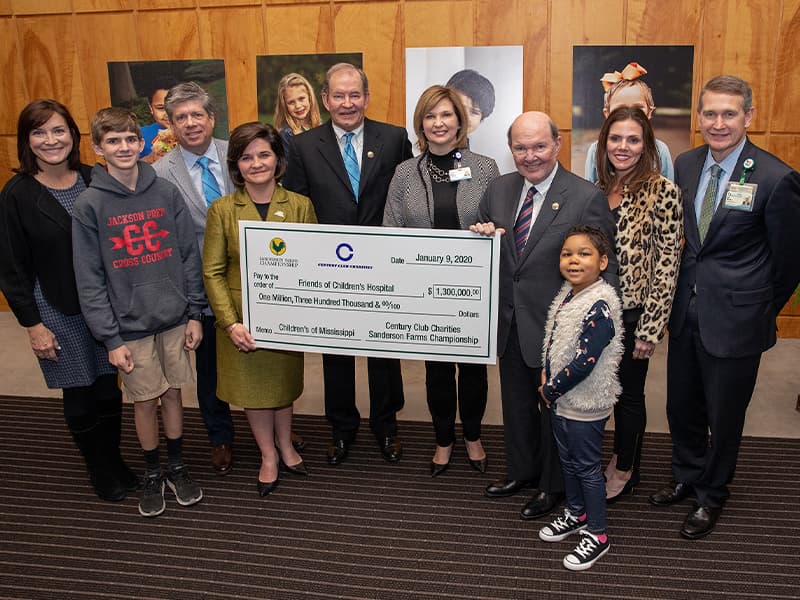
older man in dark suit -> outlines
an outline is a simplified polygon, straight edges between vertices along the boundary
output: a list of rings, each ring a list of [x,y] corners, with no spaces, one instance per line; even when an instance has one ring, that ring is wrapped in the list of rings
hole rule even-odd
[[[698,123],[706,144],[680,155],[675,162],[676,182],[682,190],[686,240],[669,328],[667,415],[673,442],[672,470],[675,481],[650,497],[650,503],[660,506],[674,504],[693,494],[697,498],[679,533],[687,539],[701,538],[713,530],[729,493],[727,485],[733,480],[747,407],[754,390],[761,354],[776,343],[776,317],[800,280],[800,268],[795,239],[800,228],[800,174],[774,156],[754,146],[745,135],[754,115],[751,86],[737,77],[719,76],[705,84],[698,101]]]
[[[566,231],[576,224],[588,224],[600,227],[610,240],[614,239],[615,225],[605,194],[589,182],[565,170],[557,161],[562,142],[557,127],[545,113],[529,112],[518,116],[509,130],[508,141],[518,172],[499,177],[490,184],[480,204],[479,217],[482,221],[471,229],[491,236],[497,228],[506,232],[501,242],[498,341],[498,349],[508,478],[493,483],[486,488],[487,497],[511,496],[528,487],[537,488],[521,513],[522,519],[535,519],[550,513],[562,499],[564,490],[560,464],[551,428],[549,409],[541,402],[537,390],[541,383],[543,337],[548,308],[563,282],[559,269],[559,258]],[[604,278],[617,286],[617,259],[612,253]]]
[[[339,63],[329,69],[322,89],[322,99],[332,118],[329,122],[294,137],[289,166],[282,184],[288,189],[310,197],[315,209],[319,223],[349,225],[381,225],[388,188],[397,165],[412,156],[410,143],[404,129],[365,118],[365,110],[369,102],[368,80],[363,71],[348,63]],[[326,416],[333,428],[333,439],[326,456],[331,465],[339,464],[346,459],[360,422],[360,415],[355,403],[355,357],[325,354],[323,360]],[[395,359],[367,358],[370,401],[370,427],[377,440],[383,457],[391,463],[401,459],[402,448],[397,436],[396,414],[404,404],[400,361]]]

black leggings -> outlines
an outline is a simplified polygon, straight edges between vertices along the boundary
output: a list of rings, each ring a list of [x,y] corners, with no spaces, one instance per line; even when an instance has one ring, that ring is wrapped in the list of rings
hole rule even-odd
[[[115,415],[121,412],[122,394],[118,384],[117,374],[100,375],[94,383],[88,386],[66,388],[62,389],[64,416],[68,424],[79,422],[86,427],[95,423],[100,416]]]

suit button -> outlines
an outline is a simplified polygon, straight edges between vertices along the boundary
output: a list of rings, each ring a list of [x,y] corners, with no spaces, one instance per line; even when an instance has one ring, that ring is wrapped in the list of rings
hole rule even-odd
[[[519,275],[515,275],[513,279],[513,280],[515,283],[519,282],[520,278]]]

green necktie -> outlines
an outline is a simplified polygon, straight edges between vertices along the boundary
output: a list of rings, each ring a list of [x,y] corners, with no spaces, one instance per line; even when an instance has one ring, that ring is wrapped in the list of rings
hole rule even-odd
[[[719,185],[720,177],[723,171],[719,165],[713,164],[710,168],[711,175],[705,191],[698,224],[699,234],[701,243],[705,240],[714,212],[716,198]]]

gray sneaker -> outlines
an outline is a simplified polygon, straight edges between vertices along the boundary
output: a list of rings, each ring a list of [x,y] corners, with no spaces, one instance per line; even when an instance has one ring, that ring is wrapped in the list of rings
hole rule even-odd
[[[139,511],[142,516],[147,517],[155,517],[163,513],[165,509],[164,492],[164,480],[160,471],[145,474],[143,489],[139,504]]]
[[[166,477],[166,483],[175,494],[177,502],[183,506],[188,506],[198,503],[203,497],[203,493],[201,488],[191,477],[185,465],[179,465],[168,470]]]

